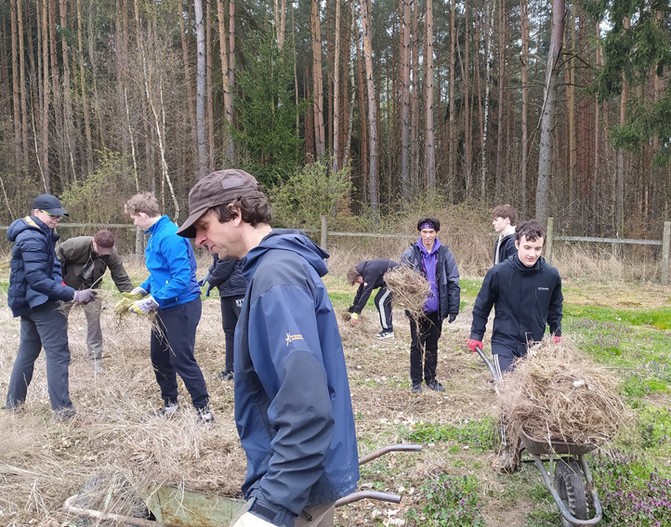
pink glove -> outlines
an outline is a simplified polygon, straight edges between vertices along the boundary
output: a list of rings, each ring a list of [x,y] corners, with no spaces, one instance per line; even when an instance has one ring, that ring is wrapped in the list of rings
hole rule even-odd
[[[553,335],[552,338],[554,344],[560,344],[562,341],[562,337],[558,335]]]
[[[469,338],[467,341],[467,345],[469,349],[473,352],[476,352],[477,347],[478,348],[483,349],[483,342],[479,340],[471,339]]]

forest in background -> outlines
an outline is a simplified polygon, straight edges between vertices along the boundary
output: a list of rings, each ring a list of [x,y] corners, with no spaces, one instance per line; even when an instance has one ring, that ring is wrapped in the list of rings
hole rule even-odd
[[[469,204],[482,208],[506,201],[515,205],[524,217],[554,218],[561,232],[600,236],[659,238],[671,204],[671,168],[668,162],[671,133],[671,8],[666,0],[451,0],[380,0],[288,2],[284,0],[1,0],[0,15],[0,225],[22,215],[35,194],[46,190],[62,196],[75,222],[123,222],[123,203],[136,190],[155,190],[168,215],[184,219],[188,191],[200,175],[221,167],[245,167],[288,205],[307,180],[322,179],[321,189],[340,200],[328,213],[375,219],[436,195],[445,204]]]

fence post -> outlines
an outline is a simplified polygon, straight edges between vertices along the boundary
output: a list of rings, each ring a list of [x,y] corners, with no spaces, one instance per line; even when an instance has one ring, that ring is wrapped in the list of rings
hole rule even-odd
[[[669,281],[669,254],[671,242],[671,221],[665,221],[663,229],[662,248],[662,258],[661,281],[662,285],[667,285]]]
[[[324,214],[322,217],[321,215],[321,236],[320,245],[326,252],[327,248],[327,218]]]
[[[545,258],[551,265],[552,261],[553,239],[553,229],[554,217],[547,217],[547,228],[545,244]]]

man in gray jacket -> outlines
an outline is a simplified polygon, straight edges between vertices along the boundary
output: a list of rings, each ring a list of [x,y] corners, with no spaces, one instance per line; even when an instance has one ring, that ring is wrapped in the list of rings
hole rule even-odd
[[[103,276],[109,267],[113,281],[120,292],[131,292],[133,286],[115,246],[115,236],[110,230],[100,230],[93,236],[82,236],[71,238],[61,243],[58,249],[57,254],[61,264],[64,283],[76,290],[92,288],[96,289],[100,288]],[[87,322],[87,344],[90,358],[94,361],[94,367],[97,373],[102,373],[103,339],[101,321],[102,300],[98,295],[96,299],[83,307]],[[65,304],[65,310],[68,315],[72,304]]]

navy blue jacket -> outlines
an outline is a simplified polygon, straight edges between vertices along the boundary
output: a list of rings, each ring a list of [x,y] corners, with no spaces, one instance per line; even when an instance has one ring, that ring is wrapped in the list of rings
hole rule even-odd
[[[373,290],[385,286],[384,276],[387,271],[399,265],[398,263],[388,259],[374,259],[361,262],[355,268],[360,276],[363,278],[363,283],[359,286],[352,305],[348,312],[360,314],[364,308]]]
[[[328,272],[324,260],[328,255],[300,231],[277,229],[272,231],[243,259],[248,288],[236,329],[234,362],[235,418],[242,445],[247,455],[247,474],[242,489],[246,499],[252,494],[264,505],[290,517],[289,526],[306,506],[331,503],[355,490],[359,477],[357,443],[345,359],[336,317],[326,289],[320,277]]]
[[[526,267],[515,254],[488,271],[475,301],[470,338],[482,341],[491,309],[495,305],[495,314],[492,333],[492,348],[494,352],[502,348],[509,350],[516,356],[526,356],[527,341],[542,341],[548,325],[552,334],[561,336],[561,326],[563,297],[559,272],[541,257],[533,267]]]
[[[62,284],[61,265],[56,256],[55,245],[59,237],[55,232],[35,216],[27,216],[13,222],[8,229],[7,234],[8,241],[13,242],[11,263],[10,280],[8,292],[8,304],[15,317],[27,314],[33,309],[50,301],[69,301],[73,299],[75,290],[71,287]]]
[[[444,245],[437,246],[436,279],[438,291],[438,312],[441,320],[446,318],[450,314],[458,314],[460,307],[460,295],[459,274],[457,264],[452,252],[448,247]],[[422,252],[419,246],[422,242],[419,239],[418,242],[409,247],[403,254],[401,260],[401,265],[408,265],[420,273],[427,278],[427,271],[424,266]],[[437,238],[435,243],[438,243]]]
[[[242,271],[242,261],[232,258],[227,258],[221,259],[215,254],[213,262],[208,271],[207,283],[208,281],[207,294],[214,287],[218,287],[220,297],[241,297],[245,294],[247,283]]]

